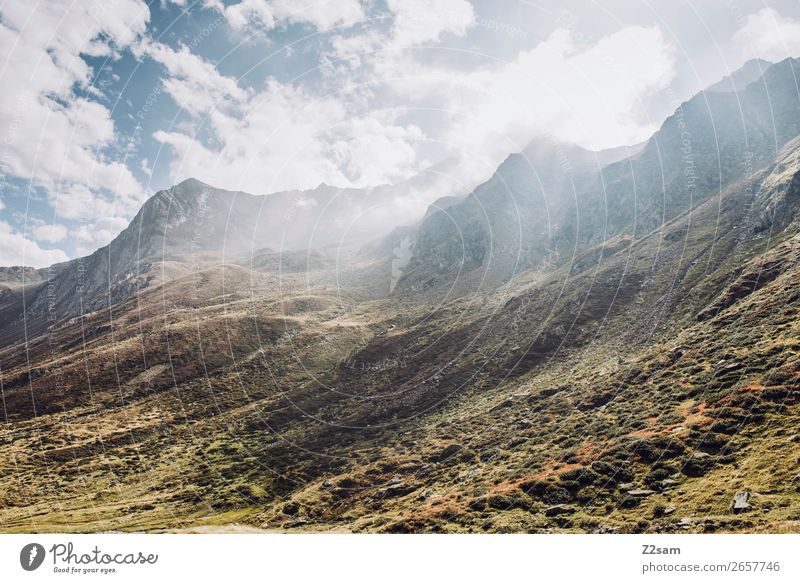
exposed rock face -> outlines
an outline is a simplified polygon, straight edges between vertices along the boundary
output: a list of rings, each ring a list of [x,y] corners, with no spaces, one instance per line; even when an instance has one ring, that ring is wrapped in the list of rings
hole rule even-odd
[[[570,515],[575,513],[575,508],[565,505],[557,505],[546,508],[544,512],[545,516],[552,517],[563,515]]]
[[[0,267],[0,285],[4,285],[10,287],[39,283],[42,279],[42,275],[40,271],[35,268],[29,267],[14,266],[12,267]]]
[[[640,146],[604,152],[592,152],[571,144],[541,138],[534,141],[520,153],[509,156],[490,179],[462,200],[432,207],[419,227],[414,244],[414,254],[400,288],[408,290],[427,289],[451,280],[458,275],[466,276],[477,269],[479,273],[472,284],[487,290],[541,261],[556,262],[556,249],[552,247],[556,233],[566,228],[565,221],[574,210],[576,194],[582,191],[603,166],[636,153]]]
[[[657,493],[653,490],[641,489],[628,490],[628,495],[632,496],[636,498],[645,498]]]
[[[743,90],[748,85],[753,82],[758,80],[768,68],[775,63],[761,59],[751,59],[743,64],[738,70],[727,76],[704,90],[707,93],[729,93]]]

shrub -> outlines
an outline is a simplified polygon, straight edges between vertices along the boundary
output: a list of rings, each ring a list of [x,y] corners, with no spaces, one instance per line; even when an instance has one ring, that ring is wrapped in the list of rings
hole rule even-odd
[[[529,495],[550,504],[556,504],[569,501],[571,497],[568,491],[564,488],[550,482],[539,480],[526,481],[520,484],[520,489]]]

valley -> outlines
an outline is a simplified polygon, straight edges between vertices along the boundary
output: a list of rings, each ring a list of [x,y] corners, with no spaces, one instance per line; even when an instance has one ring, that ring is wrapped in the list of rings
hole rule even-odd
[[[646,144],[599,154],[543,138],[506,160],[491,178],[472,192],[440,199],[419,220],[386,225],[368,212],[364,221],[387,232],[355,231],[332,220],[323,237],[315,227],[331,208],[335,218],[360,216],[360,195],[323,189],[319,204],[296,204],[309,193],[282,194],[287,201],[224,191],[191,179],[155,195],[116,240],[95,254],[44,270],[0,271],[0,382],[4,418],[0,428],[0,529],[4,532],[597,532],[799,532],[800,528],[800,104],[795,84],[799,63],[789,58],[742,89],[701,92],[680,108]],[[301,213],[287,222],[287,207]]]

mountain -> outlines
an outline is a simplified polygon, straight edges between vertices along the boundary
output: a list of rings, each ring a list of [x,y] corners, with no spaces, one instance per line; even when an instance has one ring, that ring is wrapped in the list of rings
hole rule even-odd
[[[0,340],[0,377],[6,422],[0,426],[0,522],[6,532],[108,531],[203,532],[238,528],[293,532],[799,532],[800,513],[796,454],[800,411],[800,139],[792,61],[784,61],[735,94],[703,92],[682,105],[640,150],[599,154],[543,138],[505,161],[489,180],[464,197],[442,194],[416,224],[395,226],[359,249],[346,249],[324,245],[286,250],[282,231],[263,231],[256,206],[264,199],[213,190],[201,206],[197,183],[184,183],[150,201],[125,232],[98,256],[54,267],[45,281],[62,283],[66,299],[83,263],[138,287],[97,309],[39,324],[35,312],[26,312],[23,340]],[[33,283],[5,288],[0,305],[62,296]],[[135,273],[155,274],[172,270],[140,286]],[[732,500],[747,493],[749,508],[733,509]],[[127,272],[150,261],[161,268]]]
[[[742,90],[749,84],[761,78],[762,74],[774,63],[761,59],[751,59],[746,62],[738,69],[711,86],[707,87],[704,91],[708,93],[720,93],[737,92]]]
[[[259,270],[279,270],[275,259],[265,260],[264,249],[296,263],[298,254],[305,251],[317,258],[308,267],[335,262],[341,253],[348,254],[397,226],[419,220],[433,197],[459,186],[456,180],[445,186],[451,164],[445,163],[402,183],[365,189],[341,189],[324,184],[313,190],[280,192],[268,195],[256,195],[219,189],[190,178],[169,189],[160,191],[146,202],[128,226],[110,244],[88,256],[43,270],[15,267],[0,270],[0,285],[18,287],[25,277],[28,288],[5,291],[6,302],[0,305],[0,343],[19,341],[28,336],[41,334],[53,323],[111,307],[133,296],[141,290],[222,263],[241,264]]]
[[[416,292],[437,287],[453,277],[460,278],[459,287],[489,289],[549,258],[552,254],[551,241],[573,204],[577,193],[582,192],[603,167],[634,154],[641,146],[619,148],[606,152],[592,152],[575,145],[559,142],[547,137],[536,138],[522,152],[508,156],[491,178],[462,200],[433,205],[417,230],[413,256],[400,284],[401,288]]]
[[[728,183],[775,159],[781,147],[800,132],[800,95],[796,83],[800,67],[793,58],[768,67],[762,76],[736,93],[713,91],[699,93],[682,105],[640,149],[619,160],[561,144],[533,144],[529,149],[506,160],[494,176],[459,203],[436,213],[429,212],[419,229],[410,266],[399,287],[413,291],[441,287],[451,293],[466,293],[492,287],[531,267],[570,263],[585,249],[607,242],[613,246],[657,229],[718,193]],[[761,63],[751,62],[733,78],[746,79]]]
[[[11,287],[23,286],[28,284],[41,282],[43,273],[35,268],[14,266],[16,267],[0,267],[0,285]]]

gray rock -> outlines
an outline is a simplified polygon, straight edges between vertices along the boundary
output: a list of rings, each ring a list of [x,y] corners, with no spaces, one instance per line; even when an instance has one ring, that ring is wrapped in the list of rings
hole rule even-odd
[[[552,506],[545,509],[544,514],[549,517],[557,516],[562,515],[570,515],[575,513],[575,508],[562,504]]]
[[[751,505],[749,503],[750,493],[745,491],[746,492],[739,492],[735,494],[731,506],[731,508],[734,514],[737,514],[749,511],[751,509]]]
[[[631,496],[639,498],[647,497],[651,495],[657,493],[653,490],[645,489],[641,489],[637,490],[631,490],[627,492]]]

